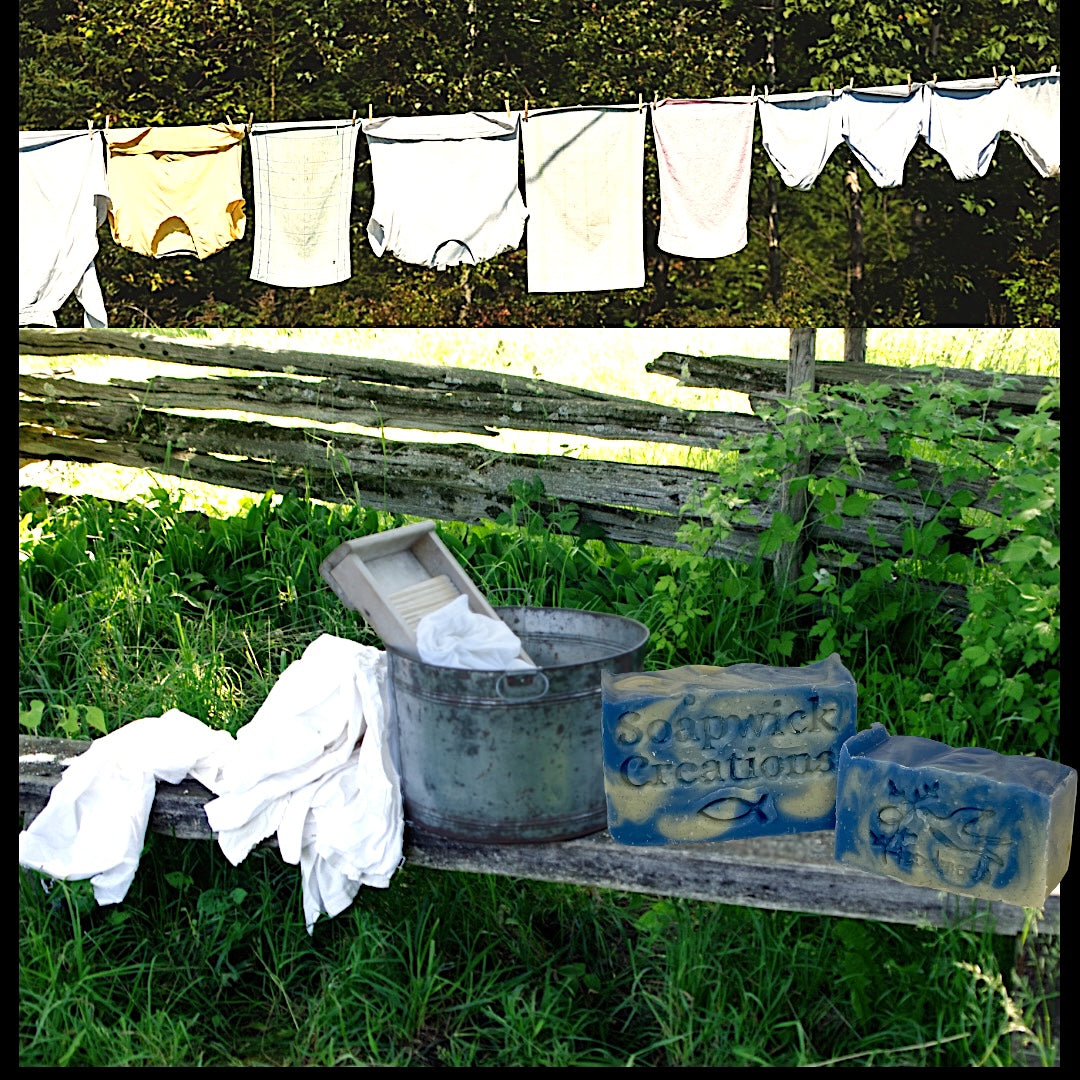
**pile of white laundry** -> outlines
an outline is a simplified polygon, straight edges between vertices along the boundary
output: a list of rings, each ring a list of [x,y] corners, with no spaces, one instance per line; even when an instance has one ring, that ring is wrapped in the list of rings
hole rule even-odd
[[[19,863],[57,879],[90,879],[99,904],[123,901],[137,869],[158,779],[176,784],[190,774],[217,796],[206,804],[207,817],[228,860],[237,865],[254,846],[276,832],[282,858],[301,867],[305,921],[310,934],[321,912],[334,917],[353,901],[361,885],[386,887],[402,860],[404,826],[399,775],[393,752],[385,652],[324,633],[285,670],[256,714],[235,739],[178,710],[134,721],[98,740],[68,765],[44,809],[19,836]]]
[[[282,674],[253,718],[233,737],[175,709],[127,724],[97,741],[68,764],[44,809],[19,836],[19,863],[57,879],[90,879],[100,905],[123,901],[138,867],[158,780],[176,783],[191,775],[216,796],[205,804],[207,819],[225,856],[237,866],[257,844],[275,834],[282,859],[301,868],[305,923],[310,934],[320,913],[333,917],[351,904],[362,885],[385,888],[403,860],[404,817],[391,692],[388,685],[386,652],[323,633]],[[437,666],[489,669],[532,667],[520,657],[521,642],[504,622],[469,611],[465,595],[420,619],[416,632],[420,659]]]

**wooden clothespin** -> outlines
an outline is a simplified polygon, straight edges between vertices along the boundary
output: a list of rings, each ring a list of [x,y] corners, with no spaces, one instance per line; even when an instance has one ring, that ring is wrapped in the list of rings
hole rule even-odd
[[[643,108],[643,98],[641,93],[639,90],[638,99],[638,112],[640,113]]]
[[[933,75],[932,81],[932,85],[936,87],[938,77],[936,71]]]
[[[352,112],[351,122],[351,126],[355,126],[357,119],[357,111],[354,109]]]
[[[508,119],[512,118],[511,117],[511,113],[510,106],[508,98],[504,98],[504,106]]]
[[[250,134],[253,124],[253,113],[249,113],[249,118],[246,127],[246,133]]]
[[[111,114],[106,113],[104,129],[107,133],[110,125],[110,121],[112,118]]]
[[[368,118],[370,122],[373,118],[373,106],[369,101],[368,114]]]
[[[1000,80],[999,80],[996,67],[993,67],[992,70],[995,88],[1000,85]]]
[[[529,113],[529,105],[527,97],[524,101],[524,106],[523,117],[524,121],[528,121]]]
[[[93,123],[92,119],[88,119],[87,121],[87,125],[88,131],[92,132],[93,128]]]
[[[912,82],[910,72],[907,78],[907,91],[909,95],[912,91]]]
[[[764,97],[767,101],[769,97],[769,89],[768,84],[764,84]]]
[[[1015,65],[1010,65],[1011,72],[1011,76],[1014,86],[1018,85],[1016,73]]]

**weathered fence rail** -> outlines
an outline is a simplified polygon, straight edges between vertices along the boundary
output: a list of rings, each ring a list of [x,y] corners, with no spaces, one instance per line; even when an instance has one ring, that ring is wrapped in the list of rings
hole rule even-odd
[[[392,512],[470,522],[493,518],[513,506],[512,482],[540,480],[546,505],[574,506],[584,527],[619,541],[679,547],[677,532],[715,475],[706,468],[501,452],[483,445],[501,430],[560,432],[569,436],[714,449],[723,440],[736,447],[766,428],[752,412],[673,408],[532,379],[474,370],[353,356],[208,344],[129,331],[24,330],[20,331],[20,353],[42,356],[98,354],[198,367],[188,379],[169,374],[89,383],[56,374],[20,376],[20,458],[112,463],[253,491],[296,491],[327,501],[352,501]],[[862,447],[862,473],[847,484],[877,495],[866,516],[833,529],[820,520],[810,525],[817,542],[836,541],[869,562],[900,552],[905,527],[922,524],[936,512],[925,500],[930,489],[949,494],[934,463],[916,460],[909,465],[919,482],[914,488],[898,488],[892,477],[902,463],[878,447]],[[766,398],[784,390],[784,363],[732,357],[698,358],[664,354],[647,367],[689,383],[722,387]],[[899,378],[897,369],[843,363],[816,365],[819,384]],[[715,553],[749,559],[776,504],[756,506],[761,525],[741,527],[718,546]],[[998,406],[1029,411],[1051,379],[1020,378]],[[387,429],[460,434],[453,443],[388,438]],[[960,372],[969,385],[988,385],[987,373]],[[975,506],[987,507],[985,488],[974,487]],[[906,382],[930,375],[904,370]]]

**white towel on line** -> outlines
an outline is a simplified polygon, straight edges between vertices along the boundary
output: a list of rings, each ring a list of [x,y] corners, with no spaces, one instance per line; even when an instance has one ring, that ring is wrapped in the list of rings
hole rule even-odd
[[[527,229],[527,275],[529,292],[582,291],[640,288],[645,282],[643,219],[643,184],[645,112],[635,105],[538,110],[521,123],[527,206],[530,214]]]
[[[359,126],[351,120],[253,124],[249,133],[255,212],[251,279],[285,287],[317,287],[346,281],[351,275],[350,222]]]
[[[94,263],[99,248],[97,230],[107,218],[109,199],[102,133],[89,131],[19,131],[19,325],[56,326],[56,313],[73,293],[83,308],[83,326],[97,328],[107,326],[107,314]]]
[[[657,246],[663,251],[691,258],[716,258],[733,254],[746,246],[752,149],[756,109],[753,97],[733,97],[699,100],[666,100],[650,110],[659,172],[661,215]]]

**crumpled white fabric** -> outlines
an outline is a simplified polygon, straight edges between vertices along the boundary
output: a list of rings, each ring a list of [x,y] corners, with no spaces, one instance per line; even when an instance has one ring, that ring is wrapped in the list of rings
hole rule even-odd
[[[98,904],[116,904],[124,899],[138,866],[158,779],[175,784],[190,775],[213,789],[222,757],[232,749],[233,739],[227,732],[215,730],[175,708],[158,717],[141,718],[97,740],[67,766],[45,807],[19,836],[19,863],[56,879],[91,880]]]
[[[301,866],[305,920],[310,934],[320,912],[333,916],[349,905],[363,883],[384,888],[402,860],[404,822],[399,771],[392,750],[385,684],[387,655],[380,649],[323,634],[281,676],[252,720],[237,733],[236,749],[223,770],[218,797],[205,804],[207,818],[227,859],[237,865],[257,843],[276,833],[283,860]]]
[[[306,648],[301,658],[288,666],[250,722],[238,731],[236,751],[225,764],[217,798],[206,804],[207,818],[224,854],[234,865],[242,861],[254,846],[276,832],[289,796],[346,761],[364,732],[366,706],[372,696],[364,681],[386,659],[380,650],[323,633]]]
[[[323,634],[284,672],[251,722],[237,733],[237,754],[223,774],[224,791],[206,806],[207,817],[227,858],[237,864],[254,845],[275,831],[283,860],[301,867],[305,921],[309,934],[321,912],[333,917],[350,904],[363,884],[385,888],[402,860],[404,824],[399,771],[393,750],[386,686],[386,654],[379,649]]]
[[[451,602],[421,618],[416,627],[417,651],[422,662],[437,666],[483,670],[531,669],[535,666],[520,657],[521,641],[506,623],[470,609],[467,595],[461,594]]]
[[[221,849],[234,865],[276,830],[283,859],[301,867],[305,921],[310,934],[320,913],[336,915],[351,903],[362,884],[385,888],[402,860],[404,820],[386,676],[386,652],[323,634],[281,676],[252,720],[234,738],[176,710],[129,724],[96,741],[68,767],[43,811],[20,836],[20,863],[57,878],[92,878],[98,903],[122,901],[137,868],[157,779],[177,783],[189,774],[216,794],[204,807]]]

